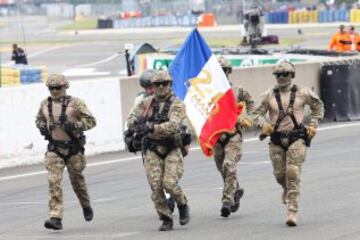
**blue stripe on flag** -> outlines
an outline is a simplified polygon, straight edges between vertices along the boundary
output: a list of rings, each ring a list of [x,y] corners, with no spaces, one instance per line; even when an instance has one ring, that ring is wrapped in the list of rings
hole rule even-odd
[[[185,42],[180,50],[177,54],[173,62],[171,63],[169,71],[173,79],[173,89],[176,95],[182,100],[185,98],[187,91],[186,85],[188,80],[197,76],[203,68],[206,63],[212,54],[209,47],[196,28],[189,34]]]

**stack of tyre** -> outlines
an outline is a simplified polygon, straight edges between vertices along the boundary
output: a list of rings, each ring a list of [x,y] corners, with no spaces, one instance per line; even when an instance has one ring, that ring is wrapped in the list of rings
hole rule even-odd
[[[17,69],[12,68],[8,67],[1,67],[0,72],[0,87],[16,86],[20,85],[20,71]]]

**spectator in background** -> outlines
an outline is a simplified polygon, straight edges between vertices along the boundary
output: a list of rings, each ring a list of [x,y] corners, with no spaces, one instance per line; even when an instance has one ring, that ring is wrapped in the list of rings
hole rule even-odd
[[[14,63],[16,64],[23,64],[27,65],[28,63],[27,59],[26,54],[23,49],[17,46],[17,44],[13,44],[12,46],[13,50],[12,52],[12,56],[11,60],[16,62]]]
[[[339,31],[334,34],[331,39],[329,46],[329,50],[334,50],[338,52],[343,52],[350,51],[352,42],[351,43],[350,35],[345,31],[345,27],[344,25],[340,25],[339,27]]]
[[[352,43],[351,46],[351,51],[360,51],[360,35],[356,32],[355,31],[355,27],[352,25],[349,26],[349,30],[348,32]]]

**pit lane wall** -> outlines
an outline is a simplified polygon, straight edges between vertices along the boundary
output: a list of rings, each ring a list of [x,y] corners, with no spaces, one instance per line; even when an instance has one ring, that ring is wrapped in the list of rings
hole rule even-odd
[[[46,88],[43,84],[33,84],[31,85],[0,89],[0,168],[21,165],[39,163],[43,161],[44,152],[46,151],[46,143],[40,135],[34,123],[40,102],[49,94]],[[138,81],[138,77],[128,77],[119,79],[84,81],[72,82],[68,94],[84,99],[89,108],[97,119],[97,127],[85,133],[87,136],[86,155],[92,155],[107,152],[123,150],[125,149],[124,143],[122,137],[123,125],[137,94],[142,90],[139,86]],[[256,102],[258,102],[262,93],[276,84],[275,78],[272,74],[272,66],[259,66],[254,67],[234,69],[231,75],[231,82],[235,85],[239,84],[245,87],[251,94]],[[324,63],[318,62],[296,63],[296,74],[294,83],[311,88],[318,94],[320,94],[320,74]]]

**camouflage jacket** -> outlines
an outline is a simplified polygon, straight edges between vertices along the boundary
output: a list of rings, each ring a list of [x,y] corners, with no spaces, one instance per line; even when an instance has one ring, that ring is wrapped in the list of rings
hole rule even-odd
[[[235,86],[235,91],[237,94],[237,102],[244,102],[246,107],[246,111],[247,115],[249,115],[254,111],[255,107],[254,102],[251,96],[248,91],[247,91],[241,86],[237,86],[236,88]]]
[[[323,103],[317,95],[307,87],[298,87],[293,108],[293,112],[296,120],[298,124],[304,123],[305,107],[307,105],[309,105],[311,110],[310,117],[310,122],[317,126],[319,121],[323,118],[324,114],[324,107]],[[255,123],[260,127],[267,121],[265,117],[266,113],[269,112],[269,120],[271,125],[274,126],[279,116],[279,111],[274,92],[274,88],[271,88],[263,94],[260,104],[251,116]],[[293,129],[294,125],[290,117],[286,116],[281,122],[277,131],[289,131]],[[285,92],[280,92],[281,99],[284,110],[287,109],[289,104],[291,91],[290,90]]]
[[[186,116],[185,109],[185,105],[177,98],[172,94],[171,97],[173,98],[168,114],[168,121],[158,124],[154,124],[154,131],[150,136],[159,139],[163,137],[167,137],[176,133],[180,133],[180,125],[184,120]],[[135,106],[129,114],[127,118],[127,125],[129,129],[133,128],[138,120],[144,116],[147,120],[152,116],[153,112],[152,106],[153,102],[158,101],[154,96],[150,96],[143,99],[140,103]],[[159,112],[162,111],[166,101],[160,101],[160,108]],[[144,115],[146,111],[146,115]]]
[[[68,121],[75,123],[78,128],[84,131],[94,128],[96,125],[96,120],[91,113],[85,104],[83,100],[72,96],[66,109],[66,114]],[[62,102],[54,100],[52,103],[52,110],[54,118],[54,125],[55,127],[51,133],[53,140],[67,141],[71,139],[65,131],[61,129],[59,119],[61,111]],[[38,129],[45,128],[50,129],[50,123],[48,107],[48,97],[41,102],[40,107],[35,120],[36,125]]]

